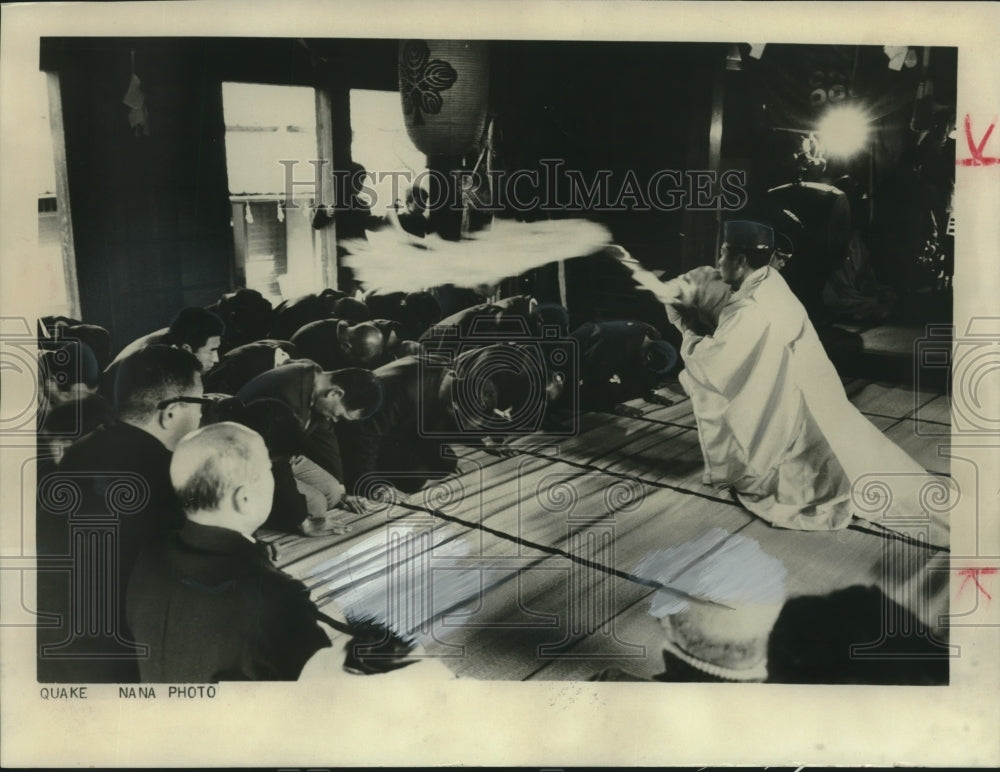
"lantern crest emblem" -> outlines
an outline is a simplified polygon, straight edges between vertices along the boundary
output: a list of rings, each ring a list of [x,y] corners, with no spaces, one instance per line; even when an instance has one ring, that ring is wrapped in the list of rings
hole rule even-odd
[[[443,102],[440,92],[450,89],[457,79],[457,71],[447,62],[439,59],[429,60],[430,52],[426,42],[422,40],[411,40],[405,44],[399,64],[399,76],[404,115],[413,114],[413,125],[423,125],[422,113],[433,115],[440,113]]]

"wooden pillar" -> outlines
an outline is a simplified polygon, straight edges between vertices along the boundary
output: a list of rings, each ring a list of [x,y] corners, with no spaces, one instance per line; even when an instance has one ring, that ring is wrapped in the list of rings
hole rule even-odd
[[[48,72],[47,77],[50,126],[52,136],[56,181],[56,191],[57,209],[62,255],[62,263],[69,317],[81,319],[79,287],[77,277],[75,247],[70,207],[70,199],[67,172],[65,138],[63,122],[61,92],[58,72]]]
[[[724,94],[724,69],[726,48],[722,46],[713,48],[701,65],[712,69],[711,96],[699,106],[693,108],[694,114],[688,139],[687,166],[688,170],[703,170],[720,173],[721,158]],[[684,214],[684,240],[682,246],[682,272],[703,265],[714,264],[718,254],[718,232],[721,213],[717,210],[693,210],[690,199]]]
[[[244,202],[234,201],[231,204],[231,218],[233,234],[234,249],[233,278],[235,287],[245,287],[247,279],[246,266],[249,254],[247,227],[244,210]]]
[[[316,88],[317,159],[321,161],[323,184],[322,197],[317,190],[317,199],[322,198],[323,203],[333,203],[333,177],[331,172],[334,167],[334,158],[333,97],[330,90],[322,88]],[[333,219],[317,231],[314,247],[315,257],[319,264],[323,287],[338,288],[337,271],[338,267],[337,252],[336,225]]]

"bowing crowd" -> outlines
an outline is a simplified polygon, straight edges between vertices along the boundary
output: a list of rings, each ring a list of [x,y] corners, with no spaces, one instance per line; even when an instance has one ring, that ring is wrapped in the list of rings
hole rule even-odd
[[[222,679],[296,679],[313,654],[329,645],[323,625],[338,624],[316,611],[304,586],[275,568],[257,529],[311,536],[347,533],[370,496],[384,495],[388,486],[405,495],[456,471],[456,444],[477,445],[499,455],[510,438],[547,429],[579,410],[629,410],[621,403],[642,396],[657,400],[654,390],[677,365],[676,351],[653,326],[634,320],[597,320],[570,332],[565,308],[524,295],[493,300],[450,286],[440,291],[349,296],[331,289],[284,301],[275,308],[255,290],[237,289],[207,307],[183,307],[165,327],[119,347],[108,329],[63,317],[44,317],[39,324],[38,554],[71,558],[75,573],[45,572],[39,583],[39,607],[64,619],[63,627],[39,628],[39,679],[60,682],[211,681]],[[109,551],[90,550],[97,516],[102,516]],[[363,639],[366,620],[351,620],[344,630]],[[64,486],[72,487],[74,507],[61,507]],[[397,641],[401,658],[411,646]]]
[[[348,533],[369,499],[410,494],[458,471],[457,447],[474,445],[503,456],[517,436],[557,437],[581,410],[641,415],[632,400],[670,403],[660,388],[671,375],[691,400],[704,463],[703,483],[730,491],[740,506],[774,526],[802,530],[840,530],[856,516],[852,483],[873,470],[901,482],[884,517],[914,514],[926,472],[852,407],[805,308],[780,274],[792,254],[770,224],[735,219],[724,224],[718,262],[664,282],[624,255],[619,259],[662,304],[681,341],[678,352],[653,325],[634,319],[595,319],[570,332],[566,308],[524,295],[489,299],[455,287],[411,293],[349,295],[328,289],[271,306],[258,292],[240,288],[205,308],[181,308],[169,325],[115,350],[108,330],[67,318],[40,320],[38,547],[42,557],[69,560],[71,572],[45,571],[39,581],[39,610],[65,623],[39,627],[39,680],[70,682],[189,681],[297,679],[311,662],[330,660],[330,627],[372,645],[350,648],[340,665],[365,673],[410,666],[413,641],[368,619],[336,620],[319,612],[304,585],[277,569],[258,529],[312,536]],[[919,532],[934,546],[947,546],[948,521],[934,515]],[[695,643],[674,640],[689,661],[702,662]],[[755,674],[760,660],[734,666]],[[382,652],[367,662],[360,650]]]

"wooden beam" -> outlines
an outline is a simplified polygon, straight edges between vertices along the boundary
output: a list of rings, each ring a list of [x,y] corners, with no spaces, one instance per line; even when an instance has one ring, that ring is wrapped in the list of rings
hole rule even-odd
[[[59,76],[55,71],[46,74],[48,89],[49,112],[56,180],[57,208],[62,251],[63,274],[65,281],[67,302],[70,318],[80,318],[81,312],[78,280],[76,266],[75,246],[70,205],[70,201],[61,95]]]
[[[231,218],[233,234],[234,252],[233,277],[234,287],[246,287],[246,265],[249,251],[248,247],[247,228],[244,212],[244,206],[250,204],[237,201],[231,201]]]
[[[333,100],[330,91],[324,88],[316,88],[316,111],[317,159],[326,163],[320,166],[323,179],[328,177],[330,182],[329,191],[324,183],[323,197],[326,203],[333,203],[333,178],[331,174],[334,163]],[[317,231],[315,243],[315,258],[320,262],[323,287],[338,288],[338,270],[336,226],[333,220]]]

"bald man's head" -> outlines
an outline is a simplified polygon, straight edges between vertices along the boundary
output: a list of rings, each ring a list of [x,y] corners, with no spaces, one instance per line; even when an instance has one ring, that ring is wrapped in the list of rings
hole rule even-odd
[[[274,485],[269,455],[261,435],[236,423],[224,422],[207,426],[184,437],[174,450],[170,468],[171,481],[185,511],[191,519],[240,531],[249,536],[267,517],[271,509]]]
[[[383,334],[379,327],[370,322],[364,322],[349,328],[345,341],[348,345],[347,349],[353,360],[359,364],[364,365],[378,358],[383,352],[385,342]]]

